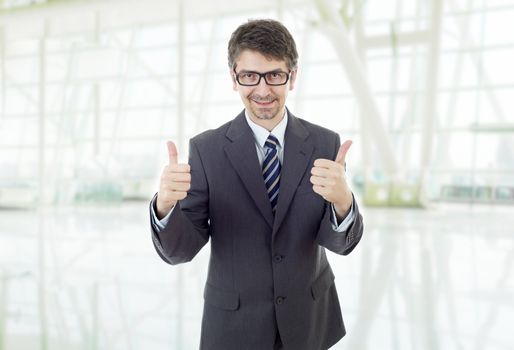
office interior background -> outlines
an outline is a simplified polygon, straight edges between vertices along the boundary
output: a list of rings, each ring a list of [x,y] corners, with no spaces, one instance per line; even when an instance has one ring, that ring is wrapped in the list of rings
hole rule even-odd
[[[364,215],[365,231],[361,243],[349,257],[330,255],[348,334],[333,349],[361,350],[446,349],[514,349],[514,73],[514,0],[218,0],[4,0],[0,2],[0,350],[79,350],[198,349],[204,285],[209,253],[207,245],[190,264],[170,267],[160,260],[151,245],[148,202],[158,188],[160,174],[167,161],[166,140],[177,142],[180,160],[187,162],[188,138],[229,121],[242,110],[242,104],[230,81],[226,50],[230,33],[249,18],[274,18],[283,21],[295,37],[300,55],[299,78],[286,104],[295,115],[338,132],[342,139],[354,140],[347,158],[348,178]]]

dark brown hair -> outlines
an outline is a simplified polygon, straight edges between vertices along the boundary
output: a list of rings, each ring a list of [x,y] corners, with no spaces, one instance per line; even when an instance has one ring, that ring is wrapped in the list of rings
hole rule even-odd
[[[285,26],[276,20],[268,19],[262,19],[260,20],[251,20],[241,25],[233,32],[228,45],[228,64],[230,69],[235,69],[236,61],[241,52],[247,49],[257,51],[266,57],[285,61],[289,69],[296,69],[298,61],[298,55],[295,42],[292,36]]]

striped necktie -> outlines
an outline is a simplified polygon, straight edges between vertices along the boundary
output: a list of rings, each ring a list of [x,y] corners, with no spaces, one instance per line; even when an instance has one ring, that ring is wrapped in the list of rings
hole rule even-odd
[[[270,134],[268,138],[265,143],[265,158],[262,166],[265,185],[267,190],[268,196],[270,200],[273,212],[275,213],[277,206],[279,190],[281,165],[279,160],[277,146],[279,143],[276,137]]]

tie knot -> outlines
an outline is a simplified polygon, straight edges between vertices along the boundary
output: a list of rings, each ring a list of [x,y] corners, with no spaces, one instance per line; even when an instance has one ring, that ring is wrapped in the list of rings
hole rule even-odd
[[[265,143],[265,146],[272,149],[276,149],[279,142],[277,138],[274,135],[270,134],[267,139]]]

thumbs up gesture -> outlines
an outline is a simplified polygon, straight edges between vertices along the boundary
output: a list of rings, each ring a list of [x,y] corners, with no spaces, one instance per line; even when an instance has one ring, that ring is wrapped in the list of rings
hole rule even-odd
[[[176,204],[178,200],[186,199],[187,192],[190,188],[191,181],[190,166],[189,164],[178,164],[178,154],[176,146],[172,141],[168,141],[167,144],[169,160],[169,164],[165,166],[161,175],[159,189],[156,202],[157,215],[159,219],[165,217]]]
[[[342,144],[334,161],[326,159],[316,159],[311,170],[311,176],[310,180],[313,185],[313,191],[321,196],[326,200],[332,203],[339,219],[343,218],[351,207],[352,201],[352,194],[345,178],[345,161],[346,155],[352,143],[350,139]]]

